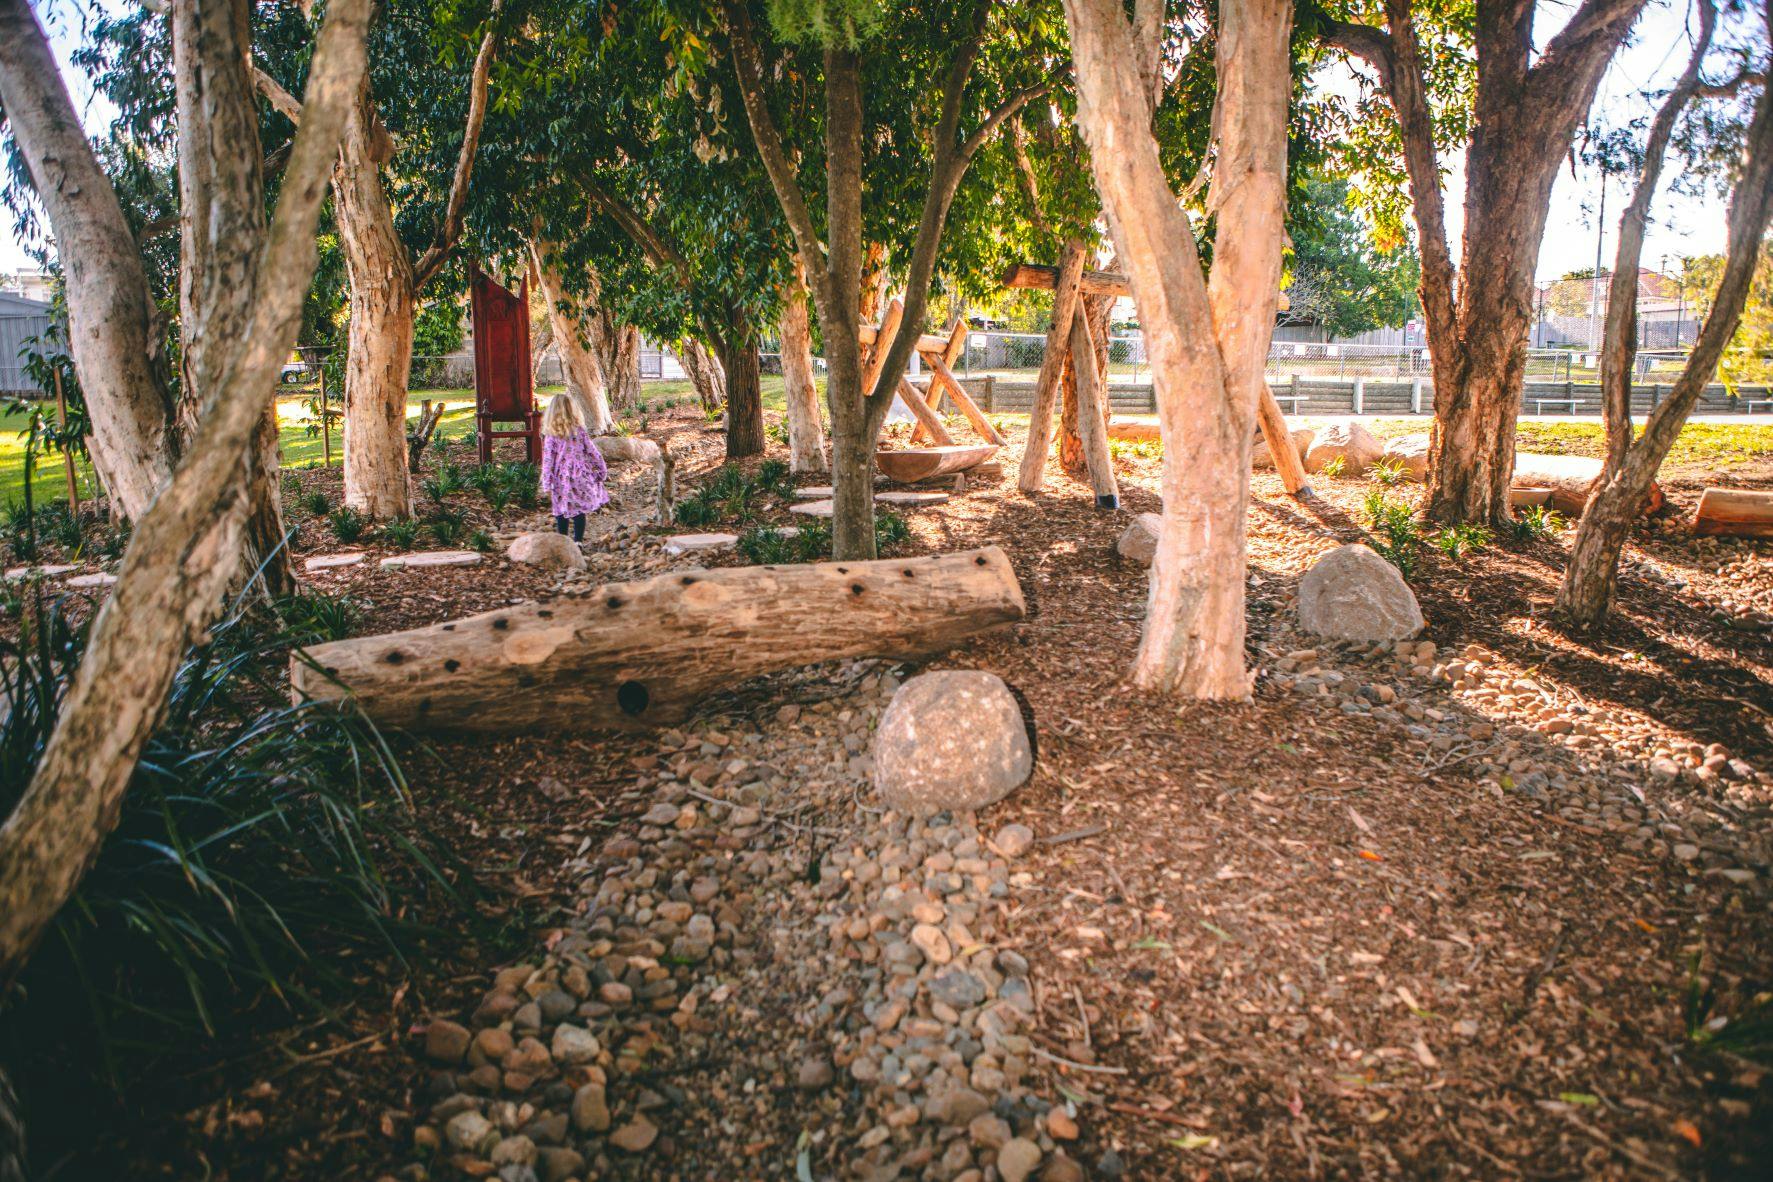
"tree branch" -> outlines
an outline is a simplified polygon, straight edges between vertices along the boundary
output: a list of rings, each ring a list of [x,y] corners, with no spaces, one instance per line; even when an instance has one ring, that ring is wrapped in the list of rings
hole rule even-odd
[[[641,211],[602,187],[591,178],[580,176],[577,183],[595,205],[609,215],[636,244],[656,267],[676,271],[681,285],[687,289],[690,285],[691,270],[687,259],[656,230]]]
[[[1394,46],[1391,36],[1384,30],[1368,25],[1326,19],[1321,25],[1324,43],[1361,59],[1377,71],[1382,85],[1389,89],[1391,85],[1391,74],[1395,64]]]
[[[963,169],[977,151],[1005,121],[1035,99],[1050,93],[1054,84],[1051,78],[1023,89],[1011,96],[990,113],[977,129],[963,142],[956,157]]]
[[[753,137],[796,242],[797,247],[812,283],[814,296],[825,307],[829,307],[833,296],[825,263],[825,245],[821,242],[794,165],[790,161],[764,92],[761,59],[748,12],[741,0],[725,0],[723,6],[739,89]]]
[[[297,98],[261,68],[255,64],[251,67],[253,83],[260,94],[269,101],[274,110],[299,126],[301,119],[302,104]]]
[[[421,289],[440,269],[462,233],[469,184],[487,109],[490,69],[497,45],[497,19],[500,6],[495,3],[492,15],[495,25],[484,34],[470,77],[470,102],[462,146],[458,158],[444,215],[433,242],[414,265],[414,291]]]

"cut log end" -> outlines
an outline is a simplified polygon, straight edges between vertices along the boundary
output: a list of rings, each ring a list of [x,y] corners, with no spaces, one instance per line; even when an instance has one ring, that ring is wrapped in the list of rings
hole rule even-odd
[[[1703,536],[1729,536],[1751,538],[1773,538],[1773,492],[1729,489],[1707,487],[1702,494],[1693,525],[1693,534]]]

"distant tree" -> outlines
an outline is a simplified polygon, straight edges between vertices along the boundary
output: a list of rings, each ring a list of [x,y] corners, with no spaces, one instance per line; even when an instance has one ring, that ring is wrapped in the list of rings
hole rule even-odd
[[[1420,280],[1420,260],[1408,237],[1387,251],[1379,248],[1370,222],[1350,203],[1348,179],[1319,176],[1308,177],[1289,209],[1289,235],[1293,244],[1286,290],[1290,306],[1282,322],[1320,324],[1330,337],[1351,336],[1374,329],[1402,325],[1417,312],[1416,288]]]
[[[1773,244],[1763,241],[1737,328],[1718,361],[1717,376],[1733,391],[1743,384],[1765,384],[1773,381]],[[1680,279],[1681,293],[1697,317],[1705,317],[1713,307],[1726,266],[1725,255],[1706,255],[1688,259]]]

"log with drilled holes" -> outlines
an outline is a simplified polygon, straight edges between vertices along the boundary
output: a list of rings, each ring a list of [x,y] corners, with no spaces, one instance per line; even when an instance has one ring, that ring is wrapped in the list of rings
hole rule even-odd
[[[293,696],[333,701],[349,697],[377,723],[417,729],[502,733],[537,730],[642,730],[681,721],[705,695],[772,671],[829,660],[864,657],[909,658],[929,655],[1025,616],[1024,594],[1002,549],[989,548],[905,559],[680,571],[637,582],[609,584],[584,597],[519,605],[409,631],[326,643],[292,654],[290,672]]]

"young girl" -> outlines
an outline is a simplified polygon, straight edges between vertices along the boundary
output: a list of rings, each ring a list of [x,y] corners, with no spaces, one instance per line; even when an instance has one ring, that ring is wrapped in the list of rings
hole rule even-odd
[[[542,416],[543,460],[540,481],[543,489],[549,494],[557,531],[566,535],[570,522],[573,541],[582,542],[588,513],[603,507],[610,500],[605,485],[607,467],[602,455],[590,437],[576,399],[564,391],[550,398]]]

